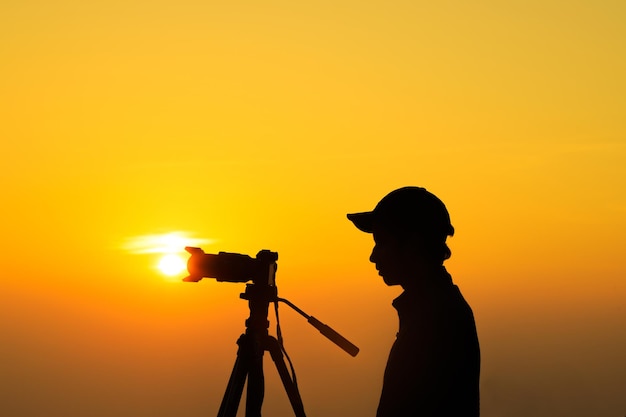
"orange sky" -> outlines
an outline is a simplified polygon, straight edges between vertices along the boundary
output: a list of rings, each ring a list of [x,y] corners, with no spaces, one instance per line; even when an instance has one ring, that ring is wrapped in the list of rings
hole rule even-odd
[[[626,106],[626,7],[620,2],[546,1],[419,4],[414,2],[242,2],[226,5],[189,1],[21,1],[0,5],[0,174],[3,192],[0,310],[1,416],[195,416],[216,414],[234,359],[248,306],[238,298],[244,286],[205,280],[195,285],[167,280],[155,269],[160,253],[134,254],[126,248],[130,238],[179,232],[203,241],[206,252],[230,251],[254,255],[262,248],[279,252],[279,294],[336,329],[362,349],[353,359],[331,344],[288,308],[280,308],[286,347],[294,362],[308,416],[374,415],[384,366],[398,323],[390,303],[400,290],[385,287],[368,261],[372,237],[359,233],[345,218],[346,212],[368,210],[388,191],[404,185],[423,185],[446,201],[457,233],[449,242],[454,255],[446,264],[475,311],[483,355],[482,392],[483,416],[616,416],[626,412],[626,321],[623,244],[626,227],[626,128],[623,110]],[[268,360],[265,414],[288,415],[289,406]]]

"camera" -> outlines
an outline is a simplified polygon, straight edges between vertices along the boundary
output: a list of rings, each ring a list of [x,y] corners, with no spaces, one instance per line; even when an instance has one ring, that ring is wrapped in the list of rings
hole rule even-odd
[[[241,283],[245,282],[252,281],[256,284],[275,286],[275,277],[277,266],[278,253],[267,250],[263,250],[259,251],[255,258],[244,254],[224,252],[220,252],[217,254],[207,254],[201,248],[193,247],[186,247],[185,250],[191,255],[187,263],[187,267],[189,274],[183,281],[188,282],[197,282],[203,278],[214,278],[220,282],[237,282]]]

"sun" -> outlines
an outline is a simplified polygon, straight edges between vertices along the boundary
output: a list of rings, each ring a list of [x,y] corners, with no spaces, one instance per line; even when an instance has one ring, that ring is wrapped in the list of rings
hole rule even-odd
[[[169,253],[163,255],[160,259],[157,266],[160,272],[167,276],[173,277],[182,273],[186,268],[186,262],[181,255],[174,253]]]

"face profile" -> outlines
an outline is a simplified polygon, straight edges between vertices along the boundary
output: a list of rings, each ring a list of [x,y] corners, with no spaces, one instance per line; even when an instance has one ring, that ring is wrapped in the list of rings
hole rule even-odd
[[[412,265],[416,258],[407,248],[396,236],[384,227],[375,227],[372,234],[373,235],[374,245],[370,256],[370,260],[375,266],[378,273],[383,279],[386,284],[390,286],[397,285],[403,285],[411,276]]]

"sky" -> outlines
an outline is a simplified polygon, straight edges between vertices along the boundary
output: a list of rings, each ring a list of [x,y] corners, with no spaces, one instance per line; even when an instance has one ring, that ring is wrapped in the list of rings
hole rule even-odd
[[[371,236],[358,232],[345,217],[346,213],[370,210],[389,191],[408,184],[425,187],[446,202],[456,233],[449,241],[453,254],[445,264],[474,311],[482,350],[481,395],[482,417],[626,415],[626,261],[623,238],[626,228],[626,3],[618,1],[348,1],[290,2],[130,0],[59,1],[9,0],[0,4],[0,179],[2,186],[0,316],[0,415],[13,417],[88,416],[152,417],[216,415],[236,356],[236,341],[244,329],[249,306],[239,296],[246,286],[207,279],[191,284],[163,275],[156,266],[165,252],[183,250],[162,244],[163,237],[174,236],[209,253],[224,251],[255,255],[261,248],[279,252],[277,283],[280,295],[341,333],[362,350],[354,359],[336,347],[284,304],[279,310],[285,345],[295,368],[307,416],[375,416],[385,362],[398,326],[391,302],[402,290],[385,286],[368,259],[373,244]],[[293,415],[271,360],[266,357],[264,415]],[[276,318],[270,314],[270,333],[275,334]]]

